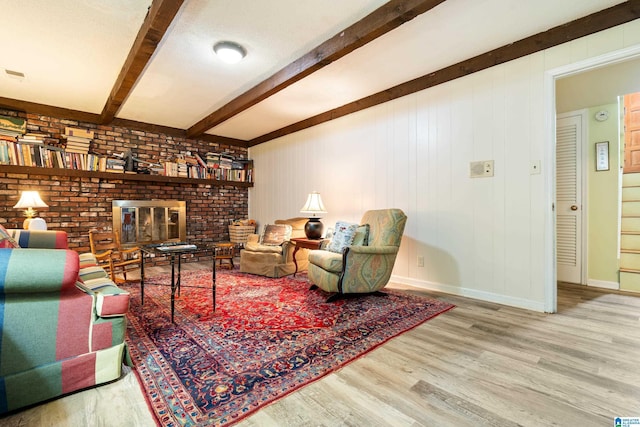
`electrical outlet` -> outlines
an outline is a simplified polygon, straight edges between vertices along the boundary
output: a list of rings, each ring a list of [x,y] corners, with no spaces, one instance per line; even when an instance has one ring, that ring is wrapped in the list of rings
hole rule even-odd
[[[424,267],[424,257],[422,256],[418,256],[417,259],[417,266],[420,267]]]

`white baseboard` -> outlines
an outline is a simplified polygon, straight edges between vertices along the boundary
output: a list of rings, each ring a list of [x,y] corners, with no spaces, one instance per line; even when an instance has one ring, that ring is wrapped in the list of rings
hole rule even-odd
[[[620,289],[620,285],[618,282],[604,281],[589,279],[588,278],[587,285],[588,286],[603,288],[615,290],[619,290]]]
[[[544,312],[544,301],[534,301],[521,298],[508,296],[479,290],[444,284],[426,281],[400,276],[392,275],[390,282],[408,285],[423,289],[437,291],[454,295],[461,296],[494,303],[540,312]]]

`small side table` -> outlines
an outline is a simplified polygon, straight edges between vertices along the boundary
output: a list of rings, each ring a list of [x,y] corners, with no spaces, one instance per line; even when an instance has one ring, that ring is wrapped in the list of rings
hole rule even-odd
[[[292,238],[289,240],[295,244],[295,248],[292,255],[295,267],[294,275],[294,278],[298,271],[298,266],[296,256],[297,253],[300,248],[307,249],[320,249],[325,239],[319,239],[297,238]]]

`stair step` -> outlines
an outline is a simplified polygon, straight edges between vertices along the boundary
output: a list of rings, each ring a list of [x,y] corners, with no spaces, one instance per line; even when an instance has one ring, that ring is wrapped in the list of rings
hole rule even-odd
[[[640,202],[624,202],[622,205],[622,216],[625,217],[635,217],[640,216]]]
[[[640,249],[622,249],[621,247],[620,253],[633,254],[640,254]]]
[[[640,186],[640,173],[630,173],[626,174],[623,174],[623,187],[632,186]]]
[[[637,292],[640,291],[640,270],[633,270],[627,271],[620,268],[620,290],[631,291]]]
[[[640,270],[640,252],[626,252],[620,251],[619,266],[620,268],[636,270]]]
[[[621,221],[621,229],[625,231],[626,232],[640,232],[640,218],[622,218]]]
[[[620,268],[619,271],[622,272],[629,273],[640,274],[640,270],[625,268]]]
[[[633,186],[631,187],[623,187],[622,190],[622,202],[640,201],[640,186]]]
[[[627,250],[640,250],[640,232],[628,233],[626,234],[621,232],[620,239],[620,248]]]

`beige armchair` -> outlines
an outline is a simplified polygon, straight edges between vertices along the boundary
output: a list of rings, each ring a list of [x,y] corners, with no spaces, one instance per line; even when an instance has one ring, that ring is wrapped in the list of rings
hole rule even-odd
[[[293,218],[285,220],[276,220],[275,225],[291,226],[290,234],[282,243],[277,245],[271,244],[269,245],[261,243],[261,237],[264,238],[264,231],[262,236],[255,234],[250,234],[244,248],[240,253],[240,271],[243,272],[275,278],[286,276],[294,273],[295,269],[295,265],[293,259],[293,253],[295,246],[288,238],[305,237],[304,226],[308,219],[306,218]],[[298,266],[298,271],[306,271],[308,263],[307,260],[308,250],[304,249],[300,249],[296,254],[296,258]]]
[[[354,238],[354,243],[345,247],[338,253],[323,249],[310,251],[308,257],[308,277],[313,284],[312,288],[318,287],[327,292],[334,293],[327,301],[332,301],[348,294],[356,294],[377,293],[386,286],[390,278],[402,237],[407,218],[401,209],[368,210],[363,216],[359,227]],[[357,234],[368,234],[363,237]]]

